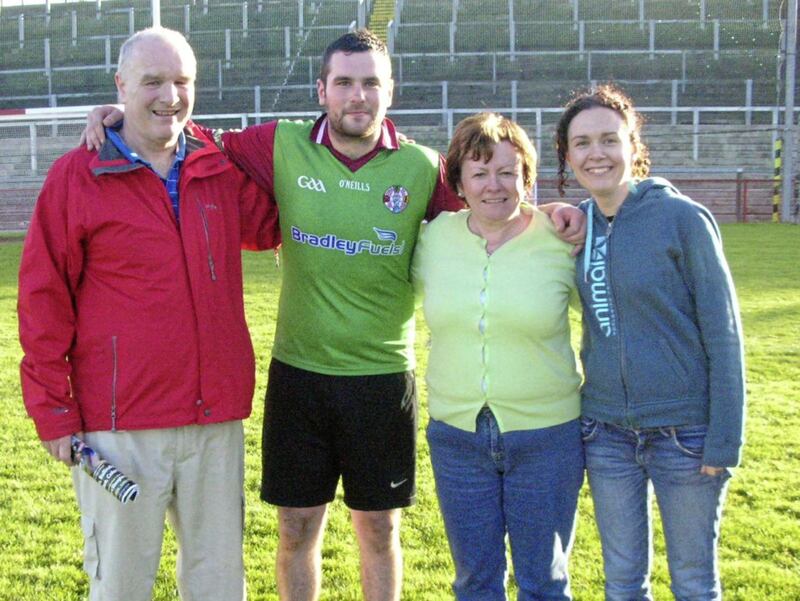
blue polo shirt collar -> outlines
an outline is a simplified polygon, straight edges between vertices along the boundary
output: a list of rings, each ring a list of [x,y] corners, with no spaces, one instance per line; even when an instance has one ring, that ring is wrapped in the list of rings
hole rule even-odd
[[[179,220],[179,199],[178,182],[181,167],[186,155],[186,136],[182,130],[179,135],[177,151],[172,164],[168,172],[167,178],[164,178],[153,169],[151,163],[143,159],[126,144],[119,133],[122,123],[110,128],[105,129],[107,137],[127,160],[132,164],[140,164],[150,169],[158,175],[164,185],[169,196],[176,220]]]
[[[119,132],[122,126],[122,121],[119,124],[105,128],[106,136],[123,155],[126,159],[132,163],[138,163],[152,169],[152,164],[143,159],[125,143]],[[181,130],[178,140],[178,146],[173,164],[173,169],[176,163],[182,163],[186,155],[186,138],[185,133]]]

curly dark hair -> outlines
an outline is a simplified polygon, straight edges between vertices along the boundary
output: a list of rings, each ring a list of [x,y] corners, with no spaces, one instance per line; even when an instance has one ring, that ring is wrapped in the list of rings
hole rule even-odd
[[[585,110],[597,107],[608,108],[618,113],[626,123],[630,132],[630,141],[633,147],[634,159],[632,166],[632,176],[637,179],[648,177],[650,165],[649,152],[647,147],[641,140],[640,136],[643,119],[640,113],[636,110],[630,97],[621,89],[613,84],[608,83],[593,87],[588,90],[574,93],[571,99],[567,103],[557,125],[555,139],[556,150],[558,158],[558,186],[559,194],[563,197],[567,179],[566,170],[566,157],[568,150],[568,129],[575,116]]]
[[[368,29],[362,28],[345,34],[333,41],[326,49],[323,54],[319,78],[323,83],[326,82],[330,67],[330,61],[333,54],[337,52],[343,52],[347,54],[373,51],[389,58],[388,48],[385,43]]]

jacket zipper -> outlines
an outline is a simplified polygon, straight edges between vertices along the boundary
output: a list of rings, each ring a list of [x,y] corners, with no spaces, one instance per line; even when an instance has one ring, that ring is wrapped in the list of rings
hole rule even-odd
[[[212,254],[210,240],[210,231],[207,216],[200,200],[196,199],[200,214],[205,236],[207,248],[207,258],[210,271],[211,280],[216,281],[215,263]]]
[[[612,263],[611,258],[612,254],[611,247],[611,236],[614,224],[619,218],[622,211],[622,206],[614,217],[613,221],[609,222],[606,232],[607,248],[607,259],[609,277],[611,284],[609,289],[616,312],[619,344],[619,350],[620,372],[622,386],[624,394],[624,399],[626,418],[629,411],[629,396],[627,384],[627,377],[625,365],[625,360],[624,339],[622,333],[622,318],[619,305],[616,299],[615,288],[616,283],[612,273]]]
[[[116,431],[116,420],[117,416],[116,397],[118,361],[117,350],[117,336],[112,336],[112,357],[113,361],[112,376],[111,399],[111,430],[112,432]]]

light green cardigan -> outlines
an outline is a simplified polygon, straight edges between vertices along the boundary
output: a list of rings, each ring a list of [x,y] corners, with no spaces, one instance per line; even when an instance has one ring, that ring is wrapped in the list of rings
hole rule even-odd
[[[485,249],[485,240],[470,232],[467,225],[468,210],[442,214],[422,230],[415,252],[412,275],[417,291],[422,294],[425,318],[431,332],[431,345],[427,371],[428,403],[431,417],[463,430],[475,431],[475,418],[483,406],[491,408],[502,432],[549,427],[577,418],[580,412],[579,377],[570,340],[567,305],[575,295],[574,259],[569,256],[570,246],[558,239],[548,217],[526,203],[522,210],[534,213],[527,229],[488,256]]]

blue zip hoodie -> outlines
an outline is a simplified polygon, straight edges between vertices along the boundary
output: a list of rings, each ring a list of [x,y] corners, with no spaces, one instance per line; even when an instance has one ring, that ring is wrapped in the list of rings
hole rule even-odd
[[[649,178],[634,185],[611,223],[591,198],[579,205],[587,215],[587,238],[585,250],[578,256],[576,276],[583,307],[583,339],[581,355],[585,377],[582,389],[582,414],[587,417],[629,428],[643,428],[708,424],[702,464],[727,468],[739,463],[743,436],[745,393],[742,333],[735,290],[723,252],[719,229],[709,210],[682,195],[665,179]]]

